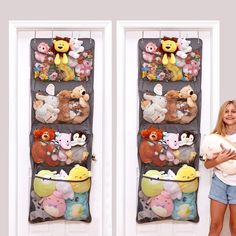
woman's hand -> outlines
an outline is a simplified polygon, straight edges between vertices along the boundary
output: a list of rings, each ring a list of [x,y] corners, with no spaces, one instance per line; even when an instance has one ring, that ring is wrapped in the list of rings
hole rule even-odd
[[[210,168],[217,166],[219,164],[229,160],[234,159],[236,160],[236,152],[234,150],[228,149],[227,149],[221,144],[220,146],[222,150],[220,152],[216,153],[214,153],[213,157],[212,155],[212,159],[207,159],[205,162],[205,166],[207,169]]]
[[[231,149],[227,149],[221,144],[220,143],[221,150],[222,148],[221,152],[217,153],[216,157],[215,157],[218,163],[219,164],[229,160],[232,159],[236,158],[236,153],[235,151]]]

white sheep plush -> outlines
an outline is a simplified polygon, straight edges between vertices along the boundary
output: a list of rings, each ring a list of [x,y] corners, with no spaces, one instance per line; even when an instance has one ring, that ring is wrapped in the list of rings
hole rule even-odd
[[[226,149],[230,149],[236,151],[236,145],[230,141],[223,137],[217,134],[212,134],[205,136],[201,147],[201,155],[202,155],[204,159],[212,159],[214,153],[216,153],[222,151],[221,144]],[[236,160],[229,160],[217,165],[218,170],[219,168],[225,176],[228,175],[236,174]]]

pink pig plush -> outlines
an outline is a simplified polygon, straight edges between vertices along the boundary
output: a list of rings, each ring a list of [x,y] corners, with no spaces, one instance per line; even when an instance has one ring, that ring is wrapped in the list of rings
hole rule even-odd
[[[171,215],[173,211],[174,205],[169,193],[165,191],[162,191],[161,194],[155,197],[149,199],[148,202],[153,212],[157,215],[161,217],[167,217]]]
[[[41,204],[42,202],[42,205],[46,213],[50,214],[49,215],[57,218],[63,216],[65,212],[66,208],[65,199],[64,201],[63,195],[61,192],[57,191],[56,190],[53,194],[47,197],[42,198],[40,201]]]

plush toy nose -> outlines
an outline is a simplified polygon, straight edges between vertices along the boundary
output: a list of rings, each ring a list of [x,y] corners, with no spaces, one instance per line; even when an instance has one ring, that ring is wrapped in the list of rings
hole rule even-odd
[[[83,90],[82,95],[85,95],[85,91],[84,92]]]
[[[193,91],[190,91],[190,95],[193,95]]]

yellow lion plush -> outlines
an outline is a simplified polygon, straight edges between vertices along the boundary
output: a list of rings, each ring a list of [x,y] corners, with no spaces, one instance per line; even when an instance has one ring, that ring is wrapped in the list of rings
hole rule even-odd
[[[164,53],[164,55],[162,59],[162,63],[163,65],[167,65],[169,61],[171,64],[175,64],[176,63],[175,54],[178,49],[177,44],[177,38],[172,38],[164,37],[161,41],[161,48],[160,48]]]
[[[54,61],[55,65],[57,65],[62,64],[60,63],[67,64],[68,62],[68,58],[66,53],[70,50],[69,42],[69,38],[64,38],[56,37],[53,41],[53,50],[56,54]]]

